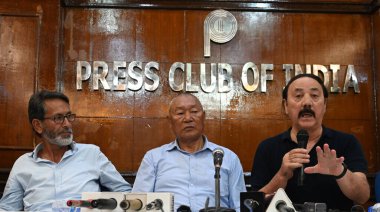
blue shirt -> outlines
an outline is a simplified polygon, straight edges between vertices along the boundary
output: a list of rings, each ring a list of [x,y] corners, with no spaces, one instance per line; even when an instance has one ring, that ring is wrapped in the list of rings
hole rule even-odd
[[[75,199],[81,199],[81,192],[97,192],[101,191],[101,186],[111,191],[116,191],[123,192],[132,190],[130,184],[126,182],[113,165],[97,146],[89,144],[76,144],[74,141],[70,149],[66,151],[59,163],[55,163],[46,159],[42,159],[37,156],[43,146],[39,143],[33,152],[25,154],[18,158],[14,164],[5,187],[2,199],[0,201],[0,210],[11,210],[16,211],[20,210],[31,211],[51,211],[53,202],[60,200]]]
[[[209,197],[209,207],[215,207],[215,181],[214,177],[215,171],[212,152],[217,147],[224,149],[224,156],[222,166],[220,172],[220,193],[221,195],[220,206],[234,209],[240,212],[240,192],[246,192],[242,167],[239,159],[235,153],[228,149],[210,142],[205,137],[205,143],[202,149],[194,153],[189,153],[180,149],[176,141],[167,144],[149,151],[145,155],[138,171],[132,192],[169,192],[174,194],[174,205],[175,212],[180,205],[186,205],[190,207],[193,212],[196,212],[205,207],[206,198]]]

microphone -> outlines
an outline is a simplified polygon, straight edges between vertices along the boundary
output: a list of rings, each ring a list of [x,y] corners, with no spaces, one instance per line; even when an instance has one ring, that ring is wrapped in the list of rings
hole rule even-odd
[[[283,188],[279,188],[273,197],[269,205],[266,210],[266,212],[276,212],[274,211],[281,212],[295,212],[296,210],[293,205],[293,204],[287,195]]]
[[[66,204],[70,207],[81,207],[88,208],[93,209],[91,208],[106,209],[114,209],[117,207],[117,203],[116,199],[112,198],[108,199],[103,199],[85,200],[68,200]]]
[[[215,173],[214,177],[215,181],[215,205],[216,209],[219,209],[220,207],[220,171],[223,160],[224,152],[221,148],[217,147],[219,148],[215,148],[212,153],[213,155],[215,169]]]
[[[308,132],[304,129],[300,129],[302,130],[298,131],[297,136],[298,147],[306,149],[307,144],[309,137]],[[303,186],[304,184],[304,176],[305,178],[304,171],[304,166],[302,163],[302,167],[301,165],[298,179],[297,184],[299,186]]]
[[[112,198],[108,199],[96,199],[91,201],[91,205],[93,208],[104,209],[109,209],[111,210],[116,208],[117,207],[117,203],[116,199]]]
[[[191,212],[191,210],[189,206],[185,205],[181,205],[177,210],[177,212]]]
[[[216,168],[220,168],[222,164],[223,160],[224,152],[221,148],[215,148],[212,153],[213,155],[214,161],[214,165]]]
[[[292,208],[287,206],[286,202],[282,200],[278,200],[276,203],[276,206],[275,206],[277,210],[277,211],[282,212],[294,212],[296,211]]]
[[[255,211],[253,210],[259,207],[259,203],[255,200],[251,199],[245,199],[244,202],[245,207],[247,207],[248,208],[250,212]]]
[[[243,212],[253,212],[251,211],[258,212],[264,212],[266,207],[269,205],[270,200],[265,200],[264,194],[263,192],[255,191],[248,191],[246,192],[240,192],[240,211]]]
[[[215,173],[214,177],[215,181],[215,207],[208,207],[209,199],[209,197],[207,197],[205,205],[205,208],[200,210],[200,212],[232,212],[230,211],[236,212],[234,211],[236,210],[222,207],[220,207],[220,171],[223,160],[224,153],[223,149],[218,147],[219,148],[215,148],[212,152],[214,163],[215,169]]]
[[[304,202],[304,204],[294,204],[296,211],[305,212],[325,212],[327,211],[327,207],[326,203],[320,203],[308,202]]]
[[[124,210],[131,210],[138,211],[142,208],[143,204],[141,200],[139,199],[134,199],[130,200],[124,199],[124,200],[120,202],[119,206]]]
[[[73,207],[81,207],[92,208],[91,201],[92,200],[68,200],[66,204],[68,205],[66,206]]]
[[[358,205],[354,205],[353,207],[352,205],[350,212],[366,212],[366,210],[362,207],[364,206]]]
[[[146,205],[146,210],[162,210],[163,203],[161,199],[156,199],[150,203]]]

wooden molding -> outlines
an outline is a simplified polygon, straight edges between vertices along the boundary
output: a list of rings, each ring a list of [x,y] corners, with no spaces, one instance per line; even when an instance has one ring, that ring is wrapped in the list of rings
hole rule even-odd
[[[21,151],[33,151],[34,149],[34,147],[30,146],[31,147],[27,146],[0,146],[0,151],[8,150]]]
[[[174,9],[197,10],[211,10],[220,9],[246,11],[273,12],[296,12],[319,13],[342,13],[365,14],[369,14],[375,11],[379,8],[379,0],[373,0],[370,4],[365,1],[359,3],[353,2],[338,2],[315,0],[282,1],[251,1],[241,0],[237,1],[215,0],[198,0],[194,1],[164,0],[121,0],[107,1],[107,3],[97,2],[89,0],[62,0],[62,5],[65,7],[101,8],[130,8],[153,9]]]

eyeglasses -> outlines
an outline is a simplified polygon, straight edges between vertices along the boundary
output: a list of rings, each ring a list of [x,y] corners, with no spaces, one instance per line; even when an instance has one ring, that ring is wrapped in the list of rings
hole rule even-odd
[[[56,124],[62,124],[64,121],[66,117],[69,122],[73,122],[75,120],[76,116],[76,114],[68,114],[64,115],[60,114],[56,114],[58,115],[55,115],[51,117],[46,117],[43,119],[49,119],[53,120]]]

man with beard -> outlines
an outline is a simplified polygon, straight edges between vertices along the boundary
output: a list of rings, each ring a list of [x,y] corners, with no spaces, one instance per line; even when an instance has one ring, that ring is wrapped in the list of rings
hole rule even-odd
[[[300,74],[291,79],[283,91],[283,104],[285,111],[292,123],[291,128],[283,133],[262,142],[257,149],[254,160],[251,177],[251,184],[254,190],[258,190],[268,194],[275,192],[280,188],[284,188],[290,199],[296,204],[304,204],[304,202],[325,203],[329,209],[335,209],[348,212],[354,204],[363,204],[369,199],[370,191],[366,176],[367,164],[360,144],[354,136],[331,129],[322,125],[323,117],[326,111],[328,92],[320,78],[311,74]],[[302,129],[306,130],[309,136],[306,149],[298,147],[297,140],[297,134]],[[303,185],[297,183],[299,172],[304,167],[305,176]]]
[[[224,157],[222,165],[220,169],[220,206],[233,209],[240,211],[240,192],[246,191],[243,173],[241,164],[237,155],[230,150],[209,141],[204,134],[204,129],[205,113],[200,102],[196,97],[189,93],[182,93],[172,100],[169,107],[169,119],[172,130],[176,136],[176,140],[147,152],[144,157],[139,168],[133,188],[132,192],[169,192],[174,194],[174,207],[176,211],[180,207],[184,212],[189,210],[196,212],[205,207],[205,203],[208,197],[210,199],[209,206],[215,206],[215,183],[214,176],[215,172],[214,161],[212,152],[217,148],[224,150]]]
[[[81,199],[81,192],[100,192],[102,187],[110,191],[126,192],[131,190],[130,184],[126,182],[113,165],[101,151],[97,146],[89,144],[80,144],[73,141],[72,123],[75,119],[75,114],[71,113],[68,97],[61,93],[46,91],[42,91],[35,94],[30,98],[28,108],[29,120],[35,132],[42,142],[36,146],[33,152],[24,154],[16,160],[8,179],[0,204],[0,210],[21,211],[51,211],[54,204],[58,206],[63,206],[68,199]]]

